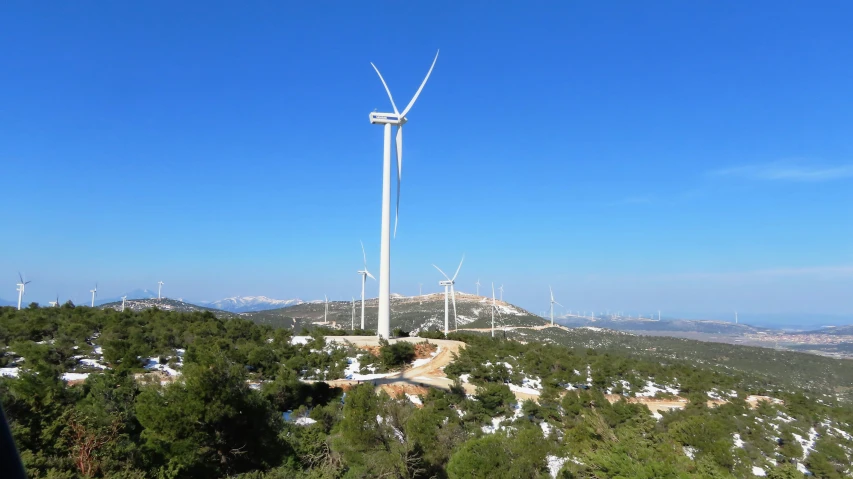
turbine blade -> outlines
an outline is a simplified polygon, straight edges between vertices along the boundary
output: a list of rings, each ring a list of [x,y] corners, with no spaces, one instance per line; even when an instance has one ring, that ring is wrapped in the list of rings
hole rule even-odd
[[[21,283],[24,283],[24,281],[21,273],[19,271],[19,278]]]
[[[549,289],[550,293],[551,301],[554,302],[554,298],[553,291],[550,285],[549,284]]]
[[[435,64],[439,55],[440,49],[436,55],[428,72],[425,78],[419,88],[410,102],[400,115],[400,119],[404,118],[415,102],[421,92],[432,72]]]
[[[363,243],[360,239],[361,246],[363,253],[364,263],[364,267],[365,271],[367,270],[367,266],[365,249],[364,248]]]
[[[556,304],[562,307],[566,307],[564,306],[558,302],[554,301],[554,304]]]
[[[439,267],[434,264],[433,265],[447,280],[451,280],[450,279]]]
[[[376,280],[376,278],[371,274],[367,271],[365,269],[366,276],[372,278],[370,279]]]
[[[452,279],[452,281],[455,281],[456,277],[457,277],[460,270],[463,262],[464,262],[464,253],[461,261]]]
[[[371,62],[371,65],[377,73],[381,80],[390,100],[395,113],[399,116],[400,116],[390,91],[384,79],[376,66]]]
[[[399,125],[397,130],[396,139],[397,170],[397,192],[395,216],[394,236],[395,238],[398,224],[399,216],[400,192],[401,186],[402,162],[402,150],[403,146],[402,129],[402,125]]]

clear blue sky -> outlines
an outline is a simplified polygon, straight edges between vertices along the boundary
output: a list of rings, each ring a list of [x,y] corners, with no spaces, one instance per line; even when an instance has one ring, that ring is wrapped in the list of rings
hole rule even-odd
[[[206,301],[234,295],[347,299],[359,293],[360,239],[365,241],[371,270],[378,271],[381,182],[382,127],[368,124],[368,112],[391,106],[369,62],[377,63],[399,104],[408,103],[439,47],[442,52],[431,78],[410,114],[406,131],[400,228],[392,247],[392,292],[438,291],[434,262],[448,271],[466,254],[458,289],[472,292],[475,280],[505,284],[505,299],[537,311],[546,309],[548,284],[569,309],[768,313],[818,312],[853,315],[853,37],[853,6],[848,2],[623,2],[608,6],[587,2],[117,2],[4,2],[0,6],[0,196],[5,212],[0,247],[1,298],[13,300],[18,270],[33,280],[26,300],[46,302],[56,294],[84,302],[95,280],[104,298],[164,281],[167,296]]]

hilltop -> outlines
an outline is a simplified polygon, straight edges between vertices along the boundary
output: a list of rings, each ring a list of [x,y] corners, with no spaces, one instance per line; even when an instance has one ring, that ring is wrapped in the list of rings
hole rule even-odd
[[[149,299],[127,299],[125,303],[126,310],[139,311],[155,308],[166,311],[181,312],[200,312],[209,311],[214,313],[217,317],[224,318],[235,317],[233,313],[228,312],[196,305],[179,300],[167,298],[163,298],[159,300],[155,298]],[[96,307],[99,309],[108,309],[121,310],[122,301],[106,303]]]
[[[419,296],[407,296],[391,295],[391,328],[399,328],[405,331],[415,332],[432,329],[444,330],[444,293],[436,293]],[[309,302],[278,309],[241,314],[240,316],[260,324],[297,329],[323,321],[325,306],[323,302]],[[457,322],[459,328],[486,328],[491,326],[491,298],[464,293],[456,293]],[[544,319],[508,302],[496,301],[498,312],[495,316],[495,326],[539,326],[547,324]],[[328,306],[328,321],[331,326],[346,329],[351,327],[353,302],[329,301]],[[365,299],[365,329],[372,330],[377,328],[378,298]],[[355,328],[360,327],[361,301],[355,300]],[[453,307],[451,302],[449,317],[450,330],[455,328]]]

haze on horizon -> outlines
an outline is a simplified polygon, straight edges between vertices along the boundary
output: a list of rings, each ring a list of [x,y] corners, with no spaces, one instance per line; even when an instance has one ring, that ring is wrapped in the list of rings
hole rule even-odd
[[[853,124],[850,4],[782,5],[773,2],[727,3],[727,8],[677,4],[607,6],[553,3],[544,10],[518,5],[493,8],[438,2],[389,10],[380,5],[303,5],[295,16],[286,5],[220,6],[190,4],[112,4],[93,9],[81,5],[8,3],[0,6],[0,42],[6,46],[0,115],[0,160],[7,228],[0,241],[0,299],[14,301],[18,270],[30,279],[24,303],[71,299],[85,305],[96,281],[103,299],[164,281],[164,296],[199,301],[239,295],[346,300],[360,294],[361,239],[372,271],[378,269],[382,131],[366,121],[369,111],[389,109],[387,97],[369,62],[378,64],[398,102],[407,101],[422,79],[437,48],[443,53],[407,124],[400,225],[392,245],[393,293],[439,292],[434,263],[447,270],[467,254],[457,283],[460,291],[474,292],[474,282],[504,284],[506,300],[537,313],[547,308],[549,283],[559,301],[573,310],[691,313],[715,317],[737,309],[743,321],[752,314],[853,316],[853,148],[849,133]],[[388,41],[383,29],[404,32],[405,41]],[[376,294],[376,283],[368,281],[368,297]]]

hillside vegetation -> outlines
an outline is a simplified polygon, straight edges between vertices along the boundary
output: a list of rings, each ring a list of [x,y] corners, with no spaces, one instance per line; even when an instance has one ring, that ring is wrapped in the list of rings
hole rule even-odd
[[[66,305],[60,308],[0,309],[0,397],[30,476],[56,478],[101,477],[241,478],[246,479],[377,477],[410,478],[549,478],[737,478],[763,475],[779,478],[803,477],[804,470],[821,479],[848,477],[853,456],[853,410],[847,402],[818,391],[835,386],[828,374],[813,384],[791,385],[772,369],[755,374],[725,365],[726,360],[703,364],[705,352],[691,355],[675,346],[657,351],[640,347],[645,339],[607,331],[546,329],[509,331],[507,340],[468,332],[450,335],[468,344],[444,371],[458,382],[447,390],[420,387],[417,392],[391,397],[366,382],[343,391],[321,382],[346,377],[360,361],[363,374],[409,366],[415,347],[385,344],[374,353],[346,344],[327,343],[318,327],[311,336],[294,337],[288,328],[274,328],[237,318],[218,318],[210,312],[118,311]],[[651,410],[642,401],[683,398],[687,401],[679,411]],[[807,375],[797,353],[791,353],[788,371],[796,377]],[[747,402],[751,395],[764,393],[764,400]],[[826,367],[841,367],[841,361],[827,360]]]

